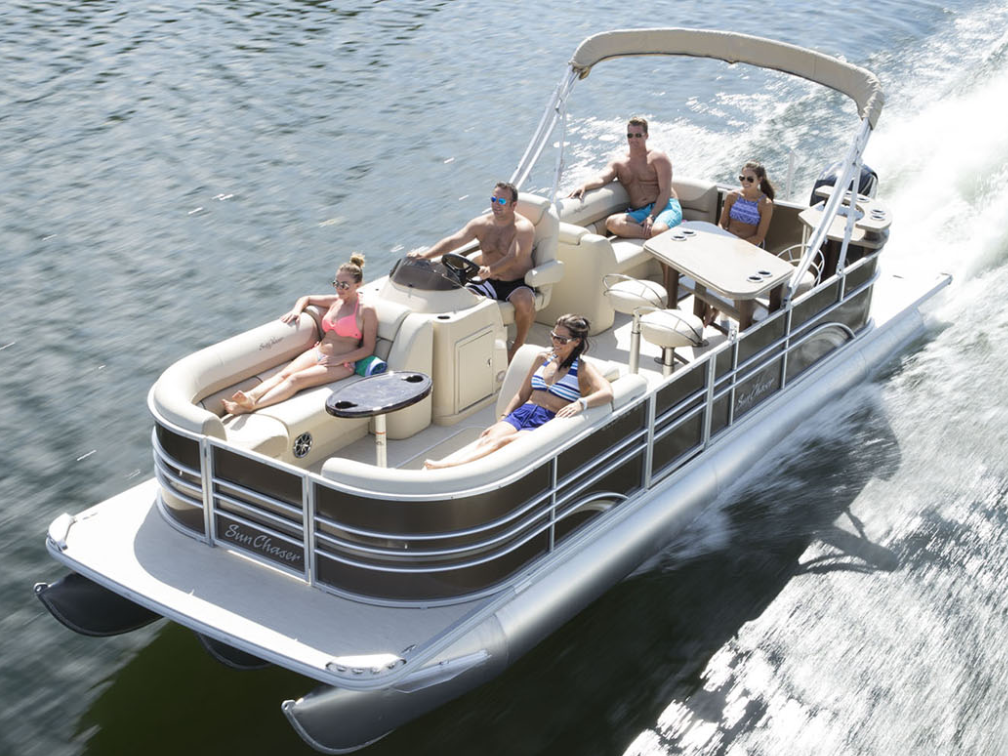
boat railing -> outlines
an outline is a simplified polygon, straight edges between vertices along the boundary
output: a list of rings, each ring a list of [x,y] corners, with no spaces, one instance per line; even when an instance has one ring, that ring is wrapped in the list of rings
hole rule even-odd
[[[463,491],[438,490],[436,475],[420,473],[407,494],[382,489],[382,476],[376,474],[368,490],[234,446],[226,440],[182,429],[155,413],[153,447],[161,513],[179,530],[212,546],[226,547],[327,591],[378,604],[453,603],[504,590],[582,528],[604,527],[604,514],[623,507],[668,477],[866,325],[879,255],[875,250],[746,331],[676,371],[655,388],[594,425],[563,439],[517,474]]]

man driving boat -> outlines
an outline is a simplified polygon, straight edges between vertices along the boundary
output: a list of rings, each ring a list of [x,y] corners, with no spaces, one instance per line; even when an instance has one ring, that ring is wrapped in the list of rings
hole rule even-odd
[[[598,177],[583,184],[570,193],[569,197],[581,199],[586,191],[600,188],[616,180],[626,189],[630,199],[630,206],[626,212],[611,215],[605,220],[608,232],[620,237],[648,239],[682,222],[682,210],[672,184],[672,164],[667,154],[657,149],[648,149],[648,123],[643,117],[634,117],[627,122],[628,153],[610,163]]]
[[[483,214],[469,221],[463,228],[427,249],[409,252],[407,257],[430,259],[452,252],[475,239],[479,241],[480,250],[474,259],[480,266],[479,272],[480,280],[468,283],[467,288],[493,299],[510,302],[514,308],[516,335],[508,350],[508,362],[524,343],[534,318],[534,292],[524,281],[525,274],[533,267],[532,254],[534,227],[530,220],[515,211],[519,192],[515,186],[506,182],[497,182],[490,199],[492,214]]]

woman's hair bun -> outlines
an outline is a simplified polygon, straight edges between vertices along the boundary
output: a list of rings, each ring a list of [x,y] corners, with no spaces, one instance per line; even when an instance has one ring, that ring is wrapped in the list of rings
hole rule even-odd
[[[363,269],[365,262],[365,258],[363,254],[359,252],[353,252],[350,257],[349,262]]]

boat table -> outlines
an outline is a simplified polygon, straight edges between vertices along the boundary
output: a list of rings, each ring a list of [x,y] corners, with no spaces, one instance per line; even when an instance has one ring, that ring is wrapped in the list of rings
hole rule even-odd
[[[407,371],[390,371],[382,374],[370,376],[336,389],[326,401],[326,412],[337,417],[352,418],[375,417],[376,464],[380,467],[387,467],[386,413],[414,405],[431,393],[432,379],[424,373]]]
[[[704,302],[737,317],[741,331],[752,324],[756,297],[768,292],[770,296],[769,310],[774,311],[780,307],[783,286],[796,270],[791,264],[711,223],[700,221],[687,221],[644,242],[644,248],[662,263],[665,271],[665,286],[672,300],[677,296],[681,275],[694,279],[694,314],[703,318]]]
[[[892,213],[885,204],[873,198],[858,194],[855,203],[855,220],[850,241],[852,247],[848,253],[848,260],[857,259],[863,255],[865,250],[873,250],[882,247],[888,239],[888,231],[892,221]],[[824,248],[825,263],[823,276],[832,275],[836,270],[840,246],[844,238],[851,196],[849,189],[845,194],[843,203],[827,230]],[[817,188],[815,194],[821,201],[800,212],[798,217],[803,224],[803,243],[807,243],[812,232],[822,221],[826,202],[835,190],[833,186],[825,185]]]

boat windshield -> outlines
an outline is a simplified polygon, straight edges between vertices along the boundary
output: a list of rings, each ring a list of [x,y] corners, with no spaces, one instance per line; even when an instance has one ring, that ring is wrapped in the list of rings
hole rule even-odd
[[[401,258],[395,265],[389,275],[392,282],[405,287],[425,291],[447,291],[460,288],[461,284],[453,273],[440,262],[416,258]]]

